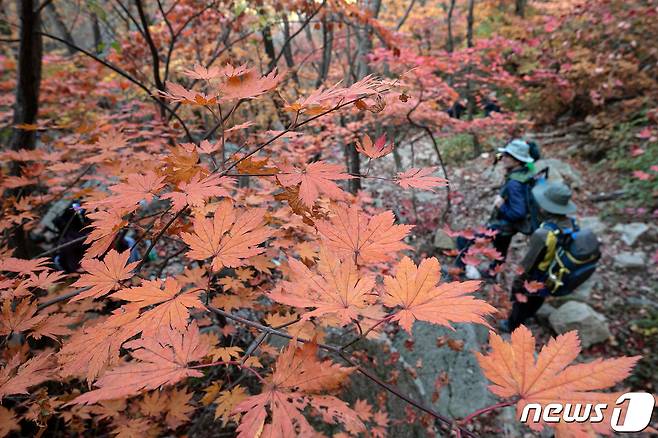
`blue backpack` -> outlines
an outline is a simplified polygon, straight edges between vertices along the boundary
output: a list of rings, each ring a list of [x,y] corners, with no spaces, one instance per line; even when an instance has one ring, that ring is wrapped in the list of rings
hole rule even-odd
[[[556,296],[568,295],[589,278],[595,271],[601,256],[599,240],[591,230],[587,229],[580,230],[572,219],[573,228],[561,229],[556,225],[551,223],[542,223],[541,227],[549,230],[545,241],[546,253],[543,260],[538,264],[535,279],[544,283],[544,288],[539,292],[543,296],[551,295]]]

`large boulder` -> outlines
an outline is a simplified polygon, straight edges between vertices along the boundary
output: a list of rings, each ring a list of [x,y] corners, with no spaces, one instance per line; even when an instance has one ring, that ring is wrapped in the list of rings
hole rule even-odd
[[[556,308],[549,303],[545,302],[544,302],[535,315],[539,322],[543,324],[548,323],[551,314],[556,311]]]
[[[627,270],[642,269],[646,267],[647,261],[646,254],[640,250],[636,252],[622,252],[614,256],[614,265],[620,268]]]
[[[395,386],[402,392],[434,408],[443,415],[453,418],[462,418],[477,410],[494,403],[496,399],[487,389],[489,383],[483,374],[472,351],[480,351],[482,346],[488,342],[488,331],[484,326],[469,324],[454,324],[456,331],[435,325],[418,321],[414,324],[412,337],[402,330],[391,338],[384,336],[379,340],[371,340],[359,345],[359,349],[365,350],[376,365],[369,370],[384,380],[390,379],[393,370],[402,370],[396,377]],[[381,390],[371,381],[355,373],[346,395],[349,400],[366,399],[375,404],[377,392]],[[390,395],[387,399],[391,420],[406,418],[405,403]],[[399,429],[389,431],[391,436],[422,436],[422,427],[417,431],[411,430],[409,424]],[[437,338],[444,340],[451,339],[451,343],[445,342],[439,348]],[[437,380],[447,376],[447,382],[437,386]],[[395,364],[391,365],[391,357],[396,357]]]
[[[610,338],[611,334],[605,317],[584,303],[576,301],[569,301],[560,307],[549,316],[549,321],[552,327],[559,335],[573,330],[577,330],[581,341],[581,345],[585,348],[597,343],[603,342]]]
[[[607,225],[601,221],[601,219],[597,216],[589,216],[585,217],[582,217],[578,222],[581,229],[589,229],[595,233],[600,235],[607,229]]]
[[[564,182],[572,188],[577,188],[583,185],[582,175],[569,164],[560,160],[551,158],[552,159],[541,159],[536,162],[536,169],[539,171],[549,167],[549,181],[555,181]]]
[[[630,246],[634,245],[638,238],[650,229],[647,224],[636,222],[632,223],[624,224],[618,224],[612,229],[621,235],[621,239],[628,245]]]

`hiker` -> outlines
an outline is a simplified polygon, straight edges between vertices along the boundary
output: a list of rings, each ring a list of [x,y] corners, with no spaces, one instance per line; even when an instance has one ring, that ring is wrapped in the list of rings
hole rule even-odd
[[[520,264],[523,271],[515,277],[511,290],[512,309],[508,319],[499,322],[499,328],[506,332],[512,331],[535,314],[549,295],[560,296],[570,293],[586,280],[594,271],[600,255],[598,238],[589,230],[579,230],[575,220],[568,216],[576,212],[576,206],[571,199],[572,192],[563,182],[547,182],[536,186],[532,190],[532,194],[539,208],[538,214],[542,222],[530,237],[527,251]],[[538,281],[544,285],[534,293],[527,292],[524,282]]]
[[[496,232],[493,238],[493,245],[495,249],[501,256],[500,260],[495,260],[490,264],[488,272],[480,273],[475,266],[464,264],[461,258],[466,254],[474,241],[465,239],[461,237],[457,239],[457,247],[461,251],[456,261],[457,266],[464,269],[466,277],[470,279],[478,279],[482,277],[493,277],[497,274],[490,272],[505,261],[513,237],[518,231],[529,236],[536,229],[539,223],[537,219],[536,208],[531,195],[531,189],[537,181],[533,162],[540,157],[538,146],[534,143],[530,143],[519,139],[514,139],[503,148],[499,148],[494,165],[501,162],[505,169],[506,173],[505,181],[494,201],[494,209],[485,227]]]
[[[533,230],[525,230],[526,226],[525,222],[529,220],[530,211],[530,192],[527,185],[534,181],[535,169],[533,164],[535,160],[531,154],[530,145],[521,139],[514,139],[503,148],[497,149],[501,155],[499,160],[502,164],[506,172],[505,181],[494,201],[494,209],[487,227],[498,232],[493,240],[494,247],[503,258],[493,265],[504,263],[513,236],[518,232],[524,232],[530,235]]]

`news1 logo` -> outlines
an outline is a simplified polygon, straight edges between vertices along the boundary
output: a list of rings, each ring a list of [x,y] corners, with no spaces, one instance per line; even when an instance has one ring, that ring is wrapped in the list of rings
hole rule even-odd
[[[520,419],[522,423],[532,422],[537,423],[541,420],[547,423],[557,423],[561,421],[568,423],[581,423],[585,422],[598,423],[604,421],[604,412],[608,407],[607,403],[592,404],[588,403],[583,404],[579,403],[551,403],[543,407],[538,403],[529,403],[524,407]],[[653,395],[645,392],[632,392],[624,394],[617,398],[610,422],[611,428],[616,432],[640,432],[648,426],[652,416],[655,400]],[[625,418],[620,422],[622,411],[621,405],[628,401]],[[529,420],[530,410],[534,410],[533,416]]]

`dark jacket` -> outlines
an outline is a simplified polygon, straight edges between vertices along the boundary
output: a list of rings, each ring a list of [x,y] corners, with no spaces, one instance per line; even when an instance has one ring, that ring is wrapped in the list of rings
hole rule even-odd
[[[526,181],[532,177],[527,168],[523,167],[519,167],[510,171],[506,176],[506,180],[500,191],[500,196],[504,199],[504,203],[500,206],[494,214],[494,220],[491,227],[502,231],[502,232],[514,234],[518,231],[515,226],[527,216],[528,212],[528,187]]]

